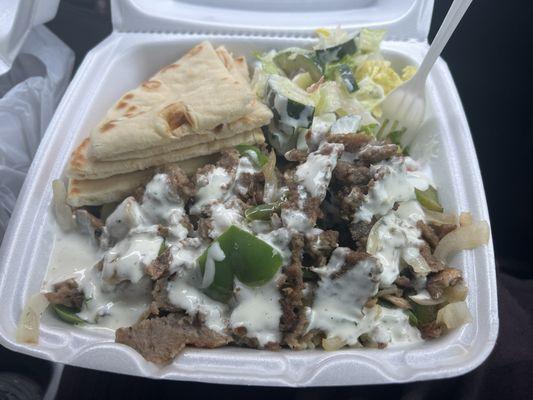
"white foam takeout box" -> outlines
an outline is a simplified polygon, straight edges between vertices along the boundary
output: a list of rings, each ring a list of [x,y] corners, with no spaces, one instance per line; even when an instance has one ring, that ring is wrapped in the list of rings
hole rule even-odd
[[[37,153],[13,215],[0,252],[0,303],[3,309],[0,324],[0,343],[13,350],[66,364],[145,377],[233,384],[284,386],[314,386],[392,383],[450,377],[468,372],[485,360],[494,346],[498,329],[495,265],[492,243],[456,256],[449,264],[463,269],[470,291],[467,301],[474,322],[439,339],[406,347],[383,349],[345,349],[333,352],[284,350],[276,352],[230,347],[210,350],[189,348],[170,365],[162,367],[147,362],[130,347],[114,343],[112,333],[75,327],[60,322],[48,314],[43,315],[39,345],[28,345],[15,342],[16,325],[26,299],[41,288],[56,233],[51,204],[52,196],[51,181],[63,175],[71,151],[100,119],[118,97],[150,76],[163,66],[177,59],[192,46],[205,39],[224,45],[232,52],[253,59],[252,52],[291,46],[307,46],[312,43],[314,28],[342,26],[350,30],[366,26],[388,28],[388,39],[383,46],[385,56],[397,67],[420,62],[428,47],[427,40],[433,4],[433,0],[271,0],[267,2],[256,0],[158,0],[117,0],[112,2],[114,32],[87,55],[60,104]],[[429,108],[423,131],[436,133],[439,140],[439,154],[429,163],[446,210],[453,212],[470,210],[476,219],[490,220],[476,155],[464,111],[449,70],[444,61],[439,60],[431,72],[427,86]]]

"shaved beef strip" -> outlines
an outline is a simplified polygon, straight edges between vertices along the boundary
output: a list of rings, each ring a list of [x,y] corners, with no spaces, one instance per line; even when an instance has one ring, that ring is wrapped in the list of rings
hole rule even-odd
[[[119,328],[116,332],[115,341],[129,346],[138,352],[147,360],[159,364],[169,364],[187,345],[204,348],[213,348],[223,346],[231,342],[231,337],[216,332],[204,326],[200,318],[195,318],[179,313],[172,313],[165,316],[148,319],[139,322],[131,327]]]
[[[336,181],[343,185],[364,185],[368,183],[371,177],[369,168],[365,166],[358,166],[343,160],[339,160],[333,172],[333,175]]]
[[[453,268],[448,267],[441,271],[433,274],[429,275],[427,280],[426,287],[432,298],[436,299],[441,297],[443,294],[445,289],[451,286],[455,286],[457,284],[462,281],[462,274],[460,270]]]
[[[292,348],[299,348],[299,340],[304,331],[307,324],[304,312],[303,295],[303,291],[304,287],[301,261],[304,245],[304,239],[302,235],[297,235],[292,238],[291,245],[292,255],[290,264],[282,269],[286,278],[281,282],[280,287],[281,297],[280,302],[283,314],[280,320],[280,330],[282,333],[282,343]]]
[[[67,279],[67,280],[54,284],[52,292],[45,293],[45,296],[50,303],[55,304],[63,305],[77,310],[81,309],[84,300],[84,296],[82,291],[80,291],[78,284],[74,279]]]

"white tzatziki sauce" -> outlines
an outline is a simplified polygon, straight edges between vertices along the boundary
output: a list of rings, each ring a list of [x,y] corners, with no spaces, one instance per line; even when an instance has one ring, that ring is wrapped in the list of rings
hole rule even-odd
[[[329,263],[323,268],[316,268],[312,270],[321,276],[312,306],[307,308],[306,312],[309,322],[308,330],[319,329],[325,332],[328,338],[336,337],[344,340],[347,344],[352,345],[356,344],[361,333],[357,323],[364,317],[363,308],[368,299],[377,293],[381,272],[381,268],[374,258],[370,257],[359,262],[347,271],[341,272],[342,266],[346,264],[346,256],[350,250],[339,246],[334,251]],[[334,275],[340,272],[339,276]]]
[[[280,302],[280,293],[277,285],[277,281],[279,277],[279,272],[271,281],[259,287],[248,287],[235,279],[236,289],[236,305],[231,312],[230,321],[230,325],[232,329],[240,327],[245,327],[247,332],[246,336],[252,338],[256,338],[260,346],[263,347],[270,342],[277,343],[281,340],[281,335],[279,329],[279,323],[282,312]]]
[[[306,161],[298,166],[295,173],[295,178],[296,182],[301,183],[311,196],[319,198],[323,200],[325,198],[327,189],[331,179],[332,173],[336,166],[338,157],[342,154],[344,147],[342,144],[336,144],[324,143],[314,152],[309,154]]]
[[[360,208],[354,215],[354,222],[362,221],[371,222],[373,215],[382,216],[392,209],[396,202],[401,202],[416,199],[415,188],[423,191],[428,189],[429,184],[429,180],[422,175],[419,171],[414,171],[407,166],[411,163],[406,162],[404,158],[399,157],[395,157],[390,160],[374,165],[370,168],[371,175],[379,177],[371,187]]]

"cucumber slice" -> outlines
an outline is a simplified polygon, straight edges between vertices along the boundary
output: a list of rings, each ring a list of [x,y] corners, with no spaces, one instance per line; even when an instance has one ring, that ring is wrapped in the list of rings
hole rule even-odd
[[[348,65],[344,64],[339,64],[335,70],[335,79],[341,83],[350,94],[358,90],[358,86],[356,82],[355,78],[351,69]]]
[[[311,85],[313,84],[313,81],[309,72],[302,72],[304,73],[299,73],[295,76],[292,79],[292,83],[293,82],[299,87],[305,90],[306,89]]]
[[[288,76],[292,77],[302,70],[309,73],[313,81],[318,81],[323,73],[322,68],[314,52],[298,48],[289,48],[278,53],[273,59],[277,66],[285,72]]]
[[[352,39],[337,45],[328,48],[315,50],[316,56],[319,62],[324,66],[329,63],[334,62],[341,60],[344,56],[349,55],[355,54],[358,48],[354,37]]]
[[[311,125],[315,107],[314,102],[309,94],[288,79],[284,77],[274,75],[269,78],[268,87],[267,102],[272,109],[275,115],[275,119],[280,123],[295,128],[300,127],[307,128]]]

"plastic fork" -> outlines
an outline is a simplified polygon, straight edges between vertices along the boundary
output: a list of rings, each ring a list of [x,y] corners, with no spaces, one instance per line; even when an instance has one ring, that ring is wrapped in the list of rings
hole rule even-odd
[[[402,146],[408,146],[413,141],[424,119],[426,107],[425,90],[425,84],[429,73],[453,33],[473,0],[454,0],[429,49],[415,75],[408,81],[398,87],[390,93],[382,104],[383,116],[384,121],[389,120],[399,122],[393,125],[395,130],[399,125],[404,132],[401,139]]]

